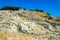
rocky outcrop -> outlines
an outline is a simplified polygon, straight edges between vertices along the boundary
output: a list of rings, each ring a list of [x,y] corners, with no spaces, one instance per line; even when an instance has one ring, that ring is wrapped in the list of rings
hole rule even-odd
[[[4,11],[3,9],[1,12],[0,10],[0,40],[60,40],[60,22],[56,21],[55,22],[56,18],[54,19],[55,18],[51,16],[52,19],[50,19],[48,15],[47,15],[43,12],[30,11],[26,10],[13,11],[7,10]],[[47,17],[44,17],[45,16]]]

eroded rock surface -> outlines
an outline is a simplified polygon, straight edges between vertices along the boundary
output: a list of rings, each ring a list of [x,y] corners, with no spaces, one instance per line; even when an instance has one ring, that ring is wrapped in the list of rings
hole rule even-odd
[[[49,19],[50,16],[49,16],[42,12],[30,11],[21,10],[17,11],[13,11],[9,10],[11,11],[8,10],[4,11],[6,10],[2,10],[1,12],[0,10],[0,40],[60,40],[60,21],[54,21],[58,19],[53,17],[51,18],[53,19]]]

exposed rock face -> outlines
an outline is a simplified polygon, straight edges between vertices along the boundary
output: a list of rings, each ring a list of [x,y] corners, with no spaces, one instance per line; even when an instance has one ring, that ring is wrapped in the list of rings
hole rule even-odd
[[[57,20],[57,19],[51,16],[52,18],[53,19],[49,19],[49,15],[47,15],[42,12],[30,11],[21,10],[19,11],[0,11],[0,40],[60,40],[60,21],[54,21]],[[46,17],[45,18],[45,16],[46,16]]]

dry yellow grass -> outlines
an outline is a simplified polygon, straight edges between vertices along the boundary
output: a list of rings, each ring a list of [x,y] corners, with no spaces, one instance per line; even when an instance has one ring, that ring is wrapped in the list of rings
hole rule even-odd
[[[6,33],[7,32],[1,32],[0,30],[0,40],[7,40]]]
[[[11,32],[13,33],[9,32],[3,32],[5,31],[1,32],[0,33],[0,40],[11,40],[9,39],[14,40],[30,40],[35,39],[40,40],[36,38],[38,37],[36,35],[28,34],[20,33],[16,32],[18,33]]]
[[[54,20],[60,22],[60,19],[58,18]]]

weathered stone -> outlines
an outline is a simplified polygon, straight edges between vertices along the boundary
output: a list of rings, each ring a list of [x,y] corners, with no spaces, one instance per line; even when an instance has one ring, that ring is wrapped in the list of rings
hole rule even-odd
[[[60,22],[55,21],[51,19],[49,20],[46,18],[42,16],[46,16],[47,15],[42,12],[38,12],[32,11],[34,12],[26,10],[25,12],[25,10],[21,11],[23,10],[17,11],[13,11],[7,10],[3,11],[4,10],[0,11],[0,40],[60,40]]]

